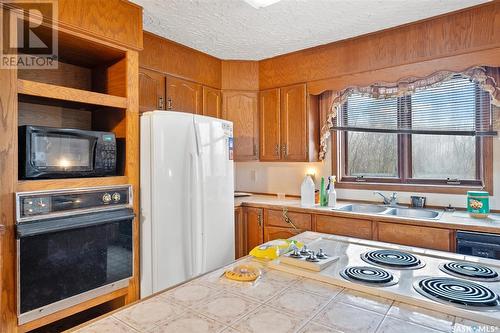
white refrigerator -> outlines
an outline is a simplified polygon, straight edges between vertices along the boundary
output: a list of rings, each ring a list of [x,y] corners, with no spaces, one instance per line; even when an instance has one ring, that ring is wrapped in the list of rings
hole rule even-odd
[[[141,119],[140,166],[141,218],[140,252],[141,262],[141,298],[227,264],[234,260],[234,203],[233,152],[233,135],[231,122],[210,117],[170,111],[153,111],[142,114]]]

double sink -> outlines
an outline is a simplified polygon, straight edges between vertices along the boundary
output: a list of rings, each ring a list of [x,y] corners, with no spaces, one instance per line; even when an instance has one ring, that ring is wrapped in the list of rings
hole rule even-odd
[[[366,214],[371,214],[400,217],[405,218],[423,219],[436,220],[440,219],[443,213],[442,211],[398,207],[385,206],[372,204],[349,204],[339,208],[335,208],[334,210],[348,212]]]

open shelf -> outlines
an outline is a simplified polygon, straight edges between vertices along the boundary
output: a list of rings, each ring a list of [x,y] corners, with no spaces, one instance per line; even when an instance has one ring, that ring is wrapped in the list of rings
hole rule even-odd
[[[60,179],[30,180],[18,180],[16,188],[16,192],[23,192],[47,190],[74,188],[89,187],[108,186],[128,184],[128,176],[111,176],[109,177],[76,178]]]
[[[123,108],[127,108],[127,98],[83,90],[38,82],[21,79],[18,79],[18,93],[31,96],[49,98],[63,101],[74,102],[108,107]]]

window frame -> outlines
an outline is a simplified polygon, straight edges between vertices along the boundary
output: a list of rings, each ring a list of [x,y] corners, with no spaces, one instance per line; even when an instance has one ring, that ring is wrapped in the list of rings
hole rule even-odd
[[[492,170],[493,164],[493,144],[492,137],[484,137],[476,136],[476,180],[459,180],[458,184],[451,180],[439,179],[420,179],[412,178],[412,152],[411,148],[412,134],[397,134],[398,169],[398,173],[397,177],[361,177],[347,176],[348,164],[347,148],[348,144],[347,139],[348,135],[348,131],[337,131],[333,130],[331,133],[332,157],[332,169],[338,180],[337,187],[342,188],[365,189],[390,190],[411,191],[437,193],[464,194],[470,190],[484,189],[492,194],[493,188],[493,174]],[[411,96],[398,97],[398,122],[405,116],[411,118]],[[403,116],[401,103],[408,103],[410,112]],[[476,103],[476,113],[480,112],[480,103]],[[341,107],[347,107],[347,103]]]

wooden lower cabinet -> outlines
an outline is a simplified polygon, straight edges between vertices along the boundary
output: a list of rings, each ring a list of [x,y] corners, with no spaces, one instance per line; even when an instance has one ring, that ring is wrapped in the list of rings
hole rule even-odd
[[[295,212],[290,212],[286,208],[280,210],[266,209],[264,213],[265,221],[265,227],[269,226],[289,228],[293,228],[305,230],[312,230],[312,218],[311,214]]]
[[[377,222],[377,240],[379,241],[398,244],[418,247],[446,251],[452,251],[453,237],[453,231],[449,229],[445,229],[419,226],[382,222]]]
[[[289,228],[275,227],[270,227],[266,226],[264,229],[264,242],[265,242],[276,239],[286,239],[292,237],[305,231],[307,230],[305,230]]]
[[[360,238],[365,239],[373,239],[372,225],[372,221],[368,220],[360,219],[339,217],[322,215],[316,215],[316,231],[322,233],[326,233],[343,236]]]
[[[243,208],[239,207],[235,207],[234,211],[235,225],[235,259],[237,259],[244,256],[248,253],[247,249],[246,232],[246,227],[243,214]]]
[[[244,210],[244,216],[246,228],[246,251],[247,253],[257,246],[264,242],[263,208],[245,207]]]

